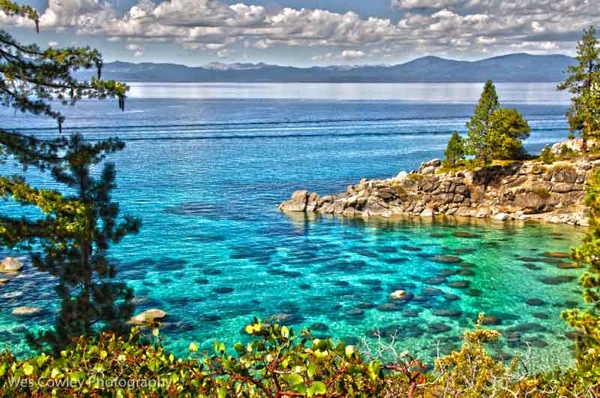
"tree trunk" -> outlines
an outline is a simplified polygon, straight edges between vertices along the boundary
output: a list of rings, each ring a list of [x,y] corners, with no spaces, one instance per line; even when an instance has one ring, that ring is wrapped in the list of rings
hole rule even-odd
[[[582,139],[581,152],[583,155],[587,154],[588,150],[587,144],[588,134],[587,129],[588,131],[588,123],[589,122],[585,121],[583,126],[582,133]]]

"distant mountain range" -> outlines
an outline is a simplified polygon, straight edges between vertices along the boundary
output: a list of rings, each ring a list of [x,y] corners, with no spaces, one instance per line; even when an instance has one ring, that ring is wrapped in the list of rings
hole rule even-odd
[[[564,71],[576,61],[572,57],[561,55],[533,55],[520,53],[501,56],[475,61],[459,61],[430,56],[421,58],[402,64],[390,66],[336,66],[303,68],[262,64],[229,64],[213,63],[200,67],[189,67],[184,65],[163,63],[143,63],[113,62],[105,64],[103,68],[103,77],[129,82],[205,82],[272,83],[294,82],[333,83],[339,82],[362,83],[402,83],[425,82],[445,83],[456,82],[482,82],[488,79],[498,82],[556,82],[564,79]],[[90,72],[78,72],[79,77],[85,77]]]

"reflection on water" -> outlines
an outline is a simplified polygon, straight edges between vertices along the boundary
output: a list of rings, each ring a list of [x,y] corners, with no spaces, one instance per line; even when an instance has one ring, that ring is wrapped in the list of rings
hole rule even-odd
[[[382,84],[348,83],[250,83],[246,84],[200,83],[130,83],[131,90],[129,94],[132,98],[193,99],[274,99],[372,101],[391,101],[445,103],[476,103],[481,93],[484,83],[400,83]],[[496,87],[502,103],[511,104],[569,104],[569,93],[556,91],[556,83],[497,83]]]

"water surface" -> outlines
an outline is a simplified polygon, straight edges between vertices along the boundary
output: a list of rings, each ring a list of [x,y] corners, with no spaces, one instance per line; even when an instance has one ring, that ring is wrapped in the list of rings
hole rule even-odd
[[[577,283],[549,284],[555,276],[577,277],[580,271],[561,269],[555,260],[543,256],[544,251],[567,251],[581,240],[583,230],[558,226],[483,223],[425,222],[418,220],[353,220],[344,218],[291,216],[280,213],[275,207],[296,189],[305,188],[324,194],[342,191],[362,178],[387,178],[434,157],[440,157],[453,130],[462,131],[483,85],[473,84],[313,85],[185,85],[135,84],[124,113],[113,102],[84,101],[67,112],[66,131],[82,131],[89,139],[118,135],[127,142],[127,149],[114,157],[119,172],[116,196],[124,211],[143,218],[143,232],[127,239],[110,254],[120,262],[120,276],[134,285],[140,309],[159,307],[170,313],[164,329],[168,347],[183,355],[191,340],[209,347],[216,336],[231,342],[242,339],[241,329],[255,316],[273,316],[295,327],[312,326],[318,336],[331,336],[351,342],[364,338],[371,342],[379,329],[387,339],[396,332],[398,344],[430,361],[439,347],[445,352],[461,343],[457,336],[473,325],[479,311],[496,316],[506,336],[494,352],[500,355],[529,352],[540,367],[568,361],[571,342],[564,335],[568,329],[558,317],[562,310],[580,301]],[[501,103],[516,107],[527,117],[533,130],[526,148],[533,152],[568,135],[564,113],[569,102],[549,84],[498,84]],[[39,328],[49,323],[48,315],[23,320],[10,314],[12,309],[23,304],[54,308],[54,292],[47,277],[29,269],[0,290],[2,342],[22,353],[24,328]],[[45,137],[54,134],[54,126],[48,121],[1,110],[4,124]],[[400,289],[414,293],[415,299],[403,306],[389,304],[388,293]],[[435,255],[456,255],[460,263],[441,263]]]

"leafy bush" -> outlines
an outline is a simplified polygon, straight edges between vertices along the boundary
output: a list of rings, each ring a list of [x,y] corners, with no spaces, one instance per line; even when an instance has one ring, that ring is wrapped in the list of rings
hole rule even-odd
[[[577,157],[579,154],[577,151],[566,145],[563,145],[559,153],[559,158],[565,160],[569,160]]]
[[[546,164],[550,164],[554,163],[555,159],[555,156],[551,149],[550,145],[546,145],[542,151],[539,158],[542,162]]]
[[[262,324],[257,320],[245,328],[254,338],[249,344],[236,343],[233,348],[235,355],[228,351],[223,343],[215,340],[213,352],[198,355],[195,343],[190,344],[190,358],[177,359],[162,348],[159,339],[142,336],[138,328],[133,329],[128,340],[109,333],[102,334],[97,338],[79,338],[56,358],[44,354],[20,362],[8,352],[0,356],[0,396],[24,397],[39,396],[69,396],[96,395],[162,397],[174,396],[233,397],[276,397],[313,396],[342,397],[383,396],[386,385],[384,374],[386,367],[377,361],[365,362],[352,346],[310,338],[308,330],[296,335],[285,326]]]
[[[532,189],[532,192],[542,199],[549,199],[551,195],[551,193],[546,188],[542,187],[537,187]]]
[[[465,332],[465,342],[460,350],[439,358],[434,371],[426,373],[424,364],[405,353],[394,354],[388,362],[359,353],[359,348],[330,340],[313,339],[307,329],[297,335],[285,326],[261,324],[257,319],[245,329],[253,338],[248,344],[236,343],[232,350],[216,340],[211,352],[199,353],[196,343],[189,344],[190,354],[187,358],[176,358],[162,347],[157,329],[148,337],[138,328],[132,329],[128,340],[106,332],[94,338],[78,338],[55,358],[45,354],[19,361],[8,351],[0,355],[0,397],[100,397],[213,397],[218,398],[241,397],[385,397],[533,397],[564,396],[570,392],[574,396],[598,396],[600,389],[596,378],[600,365],[590,357],[581,358],[578,369],[565,369],[538,375],[528,375],[518,371],[519,359],[514,359],[508,366],[492,358],[485,349],[486,344],[495,342],[501,335],[496,331],[483,329],[481,314],[477,329]],[[381,355],[390,359],[389,352]]]

